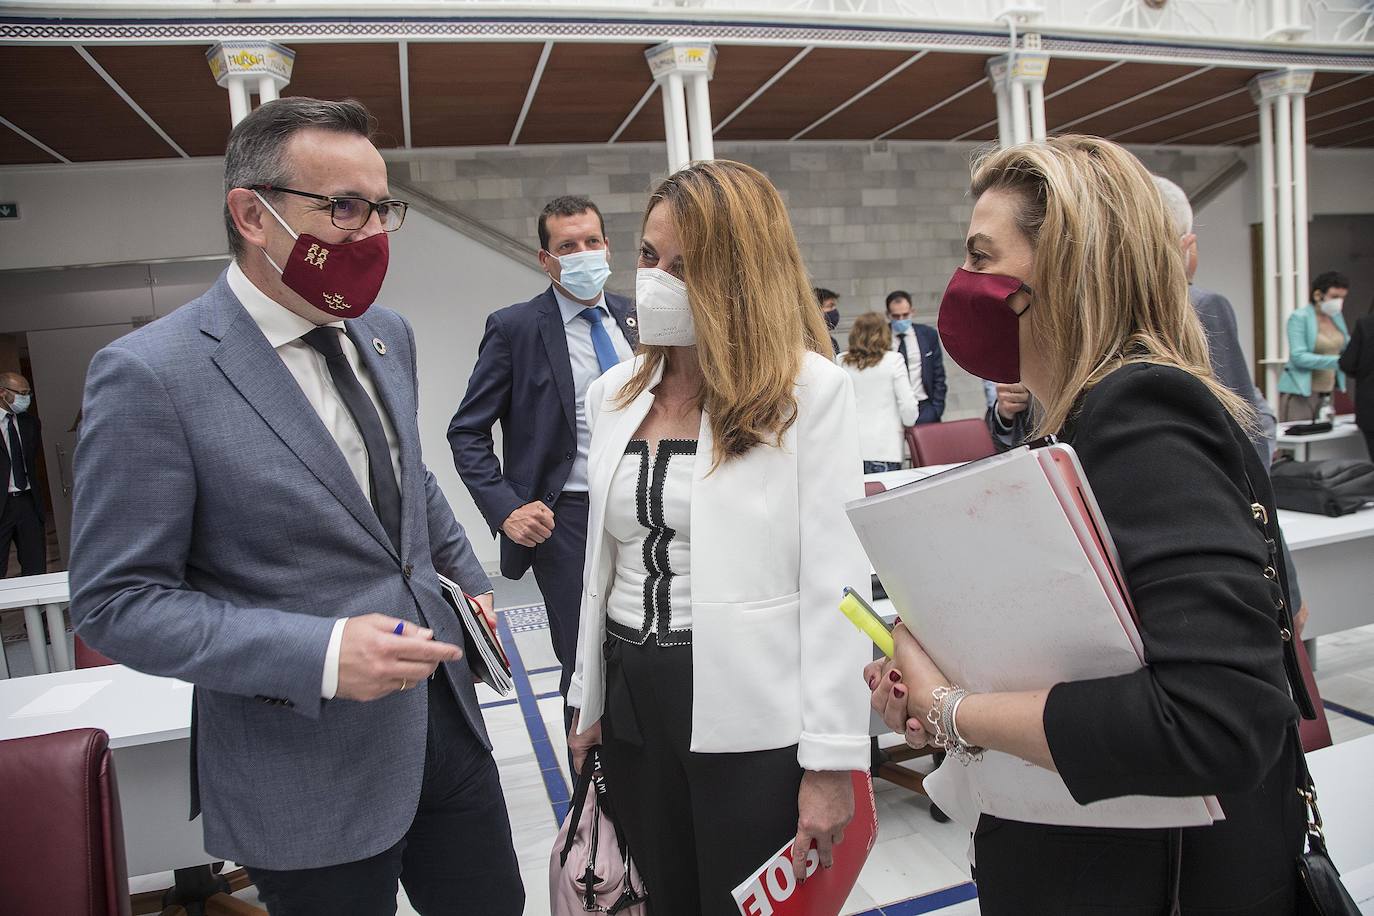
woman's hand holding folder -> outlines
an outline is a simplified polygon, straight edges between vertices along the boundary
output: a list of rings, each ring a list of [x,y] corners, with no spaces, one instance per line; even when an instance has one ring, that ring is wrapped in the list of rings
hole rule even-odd
[[[871,692],[871,705],[892,731],[903,735],[908,745],[919,749],[932,742],[927,718],[936,705],[935,692],[939,688],[949,689],[954,686],[932,660],[909,630],[899,621],[893,629],[895,648],[894,658],[870,663],[863,671]],[[970,694],[958,708],[957,732],[970,744],[1011,754],[1052,771],[1056,769],[1043,728],[1043,710],[1048,689],[1008,693]]]

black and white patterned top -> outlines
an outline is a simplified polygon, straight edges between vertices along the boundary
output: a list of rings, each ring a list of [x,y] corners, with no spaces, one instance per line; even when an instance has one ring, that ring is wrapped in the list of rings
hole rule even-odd
[[[606,533],[618,544],[614,581],[608,600],[608,631],[619,637],[642,645],[652,632],[661,646],[691,643],[690,545],[691,496],[697,441],[685,439],[661,439],[652,458],[646,440],[630,440],[613,478],[605,518]]]

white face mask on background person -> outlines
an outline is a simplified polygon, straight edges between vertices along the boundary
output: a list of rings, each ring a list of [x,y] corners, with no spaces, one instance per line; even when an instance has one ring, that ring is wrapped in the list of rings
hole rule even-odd
[[[579,300],[590,301],[601,295],[611,271],[608,261],[608,252],[604,249],[592,249],[558,257],[551,255],[560,265],[559,284]]]
[[[1320,310],[1331,318],[1341,313],[1343,305],[1343,298],[1338,298],[1334,299],[1328,299],[1320,303]]]
[[[685,283],[672,275],[657,268],[639,268],[636,277],[636,310],[640,342],[652,346],[693,346],[696,341],[695,328]]]

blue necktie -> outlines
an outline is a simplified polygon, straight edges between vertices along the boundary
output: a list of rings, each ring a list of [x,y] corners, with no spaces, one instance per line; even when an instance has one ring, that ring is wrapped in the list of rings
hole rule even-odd
[[[601,374],[616,365],[620,361],[610,337],[604,325],[602,312],[597,308],[586,308],[579,315],[591,324],[591,335]]]

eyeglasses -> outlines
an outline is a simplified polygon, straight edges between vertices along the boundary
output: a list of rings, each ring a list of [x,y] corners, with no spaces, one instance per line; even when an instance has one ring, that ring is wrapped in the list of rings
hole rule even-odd
[[[24,390],[13,389],[7,386],[0,386],[4,390],[8,391],[16,395],[23,396],[32,395],[32,389]]]
[[[375,202],[359,197],[339,197],[322,195],[281,187],[266,185],[253,185],[250,190],[284,193],[329,202],[331,206],[331,219],[334,226],[343,230],[353,231],[363,228],[370,219],[373,212],[377,212],[384,232],[393,232],[402,226],[409,204],[403,201],[392,199]]]

